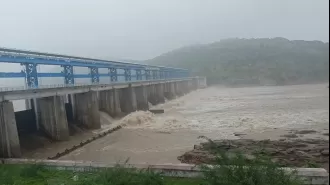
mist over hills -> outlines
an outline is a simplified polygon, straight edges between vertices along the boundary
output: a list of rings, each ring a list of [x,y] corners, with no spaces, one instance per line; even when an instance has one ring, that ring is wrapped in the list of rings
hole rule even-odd
[[[180,48],[146,61],[145,63],[156,65],[161,65],[191,69],[193,75],[207,76],[209,83],[218,84],[236,85],[240,84],[271,85],[278,85],[306,83],[327,82],[329,79],[329,43],[318,41],[291,40],[279,38],[237,39],[239,38],[226,39],[209,44],[197,45]]]

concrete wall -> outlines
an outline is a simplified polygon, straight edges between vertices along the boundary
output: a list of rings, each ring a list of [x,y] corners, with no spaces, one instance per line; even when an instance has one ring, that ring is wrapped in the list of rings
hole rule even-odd
[[[1,93],[0,100],[1,107],[0,114],[0,140],[1,147],[0,155],[4,157],[20,157],[20,147],[17,128],[14,111],[12,105],[8,100],[12,100],[25,98],[34,101],[29,104],[32,109],[25,112],[19,112],[17,119],[20,124],[19,128],[24,128],[20,126],[24,120],[21,116],[25,117],[29,122],[33,122],[31,111],[35,112],[34,119],[37,131],[41,127],[44,132],[54,140],[67,140],[69,136],[68,120],[79,124],[84,127],[91,129],[97,129],[101,128],[99,109],[104,110],[113,117],[124,115],[122,113],[128,114],[137,110],[149,110],[149,103],[156,104],[165,102],[165,98],[170,99],[180,96],[200,87],[204,87],[206,82],[197,78],[189,78],[184,79],[167,81],[160,80],[156,81],[135,82],[109,85],[95,85],[88,87],[68,87],[49,89],[44,89],[17,91]]]
[[[69,138],[69,131],[66,112],[64,98],[63,96],[53,96],[51,97],[47,97],[41,98],[37,100],[40,114],[40,126],[41,128],[51,139],[59,141],[68,140]]]
[[[0,157],[6,157],[10,158],[17,157],[21,157],[20,143],[19,140],[16,122],[15,117],[14,110],[12,102],[8,101],[3,101],[5,102],[0,102]]]

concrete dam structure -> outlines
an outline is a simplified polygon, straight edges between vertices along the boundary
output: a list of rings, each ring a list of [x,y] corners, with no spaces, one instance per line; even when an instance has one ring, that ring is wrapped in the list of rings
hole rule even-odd
[[[101,128],[99,109],[104,111],[113,117],[117,117],[139,110],[149,110],[149,103],[155,105],[159,103],[164,103],[166,99],[172,99],[177,96],[181,96],[199,88],[204,88],[206,84],[205,78],[199,77],[191,78],[142,82],[123,83],[108,85],[95,85],[80,87],[72,87],[48,89],[26,90],[0,93],[0,131],[1,135],[0,140],[0,157],[16,158],[21,156],[20,146],[13,104],[10,100],[14,100],[20,98],[36,100],[36,108],[32,107],[38,118],[39,126],[42,131],[53,141],[63,141],[69,139],[69,124],[68,120],[72,111],[73,121],[78,125],[88,129],[97,129]],[[67,110],[65,104],[67,98],[68,103],[72,110]]]
[[[20,72],[0,72],[0,78],[24,78],[26,85],[21,88],[0,88],[0,157],[7,158],[14,158],[21,157],[20,133],[24,130],[41,132],[52,141],[62,141],[69,140],[71,123],[87,129],[97,129],[101,128],[100,111],[106,112],[113,117],[119,117],[138,110],[149,110],[149,102],[153,105],[165,102],[165,99],[172,99],[178,96],[181,96],[189,92],[206,86],[206,79],[203,77],[190,77],[189,72],[185,69],[108,61],[62,55],[17,50],[0,48],[0,63],[7,63],[20,64],[24,69]],[[62,67],[63,71],[60,73],[49,72],[45,73],[38,71],[37,65],[56,65]],[[62,78],[65,83],[56,85],[40,84],[42,77]],[[26,110],[18,112],[14,111],[13,100],[26,100]],[[84,67],[89,70],[89,74],[77,74],[73,72],[74,67]],[[85,78],[90,79],[90,83],[78,84],[75,81],[80,78]],[[107,83],[100,83],[101,76],[108,79]],[[102,73],[98,71],[102,68],[108,70],[108,73]]]

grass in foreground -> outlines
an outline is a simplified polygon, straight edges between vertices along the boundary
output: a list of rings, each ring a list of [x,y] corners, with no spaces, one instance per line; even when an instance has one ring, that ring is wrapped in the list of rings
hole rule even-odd
[[[304,183],[296,175],[296,171],[288,172],[281,168],[281,166],[271,161],[271,158],[264,154],[260,155],[250,156],[246,156],[238,152],[234,153],[228,153],[224,150],[217,148],[217,145],[211,140],[205,137],[202,138],[207,139],[210,145],[210,152],[214,153],[216,157],[215,160],[215,165],[211,167],[203,164],[202,168],[204,171],[204,177],[205,185],[300,185]]]
[[[248,159],[241,154],[237,154],[233,156],[229,157],[228,155],[222,154],[216,158],[217,165],[212,167],[207,166],[203,166],[204,171],[204,177],[205,185],[300,185],[304,183],[296,176],[295,171],[291,172],[287,172],[282,169],[277,165],[269,160],[264,158]]]
[[[3,185],[85,185],[299,185],[303,183],[295,176],[294,172],[290,173],[286,173],[275,164],[271,163],[267,160],[259,158],[251,160],[246,159],[243,155],[238,154],[234,157],[230,157],[224,154],[218,155],[217,162],[218,166],[211,167],[203,166],[204,172],[204,177],[199,179],[178,178],[166,177],[161,176],[161,174],[155,173],[148,170],[125,169],[119,167],[96,172],[78,172],[49,169],[41,166],[33,165],[0,165],[0,184]]]
[[[199,185],[202,181],[199,179],[173,178],[169,177],[162,177],[161,174],[154,173],[148,170],[144,170],[126,169],[119,167],[102,171],[96,172],[78,172],[59,170],[49,169],[42,166],[34,165],[0,165],[0,184],[3,185]]]
[[[155,173],[149,170],[139,170],[131,168],[129,169],[119,167],[96,172],[82,172],[64,171],[56,170],[36,165],[0,165],[0,184],[3,185],[299,185],[304,184],[296,176],[294,171],[290,173],[286,172],[264,155],[258,156],[251,159],[239,153],[229,154],[216,148],[216,147],[210,139],[212,153],[216,153],[216,165],[212,167],[206,165],[202,166],[204,178],[195,179],[179,178],[163,177],[162,174]]]

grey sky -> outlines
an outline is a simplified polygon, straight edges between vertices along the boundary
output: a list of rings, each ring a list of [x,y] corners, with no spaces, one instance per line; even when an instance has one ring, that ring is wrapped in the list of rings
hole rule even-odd
[[[329,41],[329,0],[0,0],[0,46],[52,52],[94,57],[105,57],[113,59],[120,58],[144,60],[155,57],[165,52],[187,45],[214,42],[224,38],[233,37],[242,37],[246,38],[257,37],[285,37],[289,39],[318,40]]]

